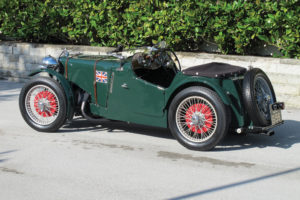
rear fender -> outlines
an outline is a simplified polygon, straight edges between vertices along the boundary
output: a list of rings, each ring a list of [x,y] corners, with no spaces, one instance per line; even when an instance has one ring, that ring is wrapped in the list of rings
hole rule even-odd
[[[188,80],[184,80],[180,82],[174,87],[174,86],[170,88],[169,92],[166,97],[167,97],[168,101],[166,103],[166,110],[170,104],[172,100],[179,92],[188,87],[197,85],[209,88],[216,92],[221,99],[222,99],[223,103],[231,108],[238,122],[239,126],[243,126],[244,124],[244,120],[242,116],[240,114],[237,109],[233,104],[231,100],[226,93],[220,86],[217,82],[217,79],[210,79],[203,78],[199,80],[200,79],[192,79]]]
[[[46,69],[39,69],[30,73],[28,76],[32,77],[40,73],[45,72],[53,76],[55,76],[63,88],[66,96],[67,102],[67,119],[70,120],[73,118],[74,112],[74,104],[75,106],[74,96],[71,85],[70,84],[64,77],[64,76],[54,70],[45,68]]]
[[[197,85],[206,87],[210,88],[216,92],[222,100],[224,104],[229,105],[231,104],[231,101],[221,87],[216,83],[214,79],[208,80],[210,79],[204,78],[200,79],[191,79],[193,78],[189,79],[190,80],[185,79],[177,82],[176,85],[172,84],[170,88],[169,86],[167,93],[166,94],[166,99],[168,99],[168,101],[167,105],[168,105],[175,95],[181,91],[182,90],[190,86],[194,86]]]

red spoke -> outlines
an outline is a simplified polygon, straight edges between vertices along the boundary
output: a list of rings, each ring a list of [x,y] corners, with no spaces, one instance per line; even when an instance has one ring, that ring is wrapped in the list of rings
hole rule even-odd
[[[55,95],[48,91],[41,91],[35,96],[34,101],[34,107],[36,111],[40,116],[45,117],[50,117],[54,115],[57,111],[57,103]],[[44,110],[42,111],[39,106],[39,102],[42,101],[46,101],[49,105],[49,106],[48,110]]]
[[[205,104],[201,103],[195,103],[193,104],[187,108],[185,116],[185,120],[188,127],[192,132],[200,134],[203,134],[209,131],[213,124],[213,113],[210,107]],[[204,115],[205,119],[203,126],[202,126],[191,124],[192,122],[192,115],[196,113],[196,112],[201,114]]]

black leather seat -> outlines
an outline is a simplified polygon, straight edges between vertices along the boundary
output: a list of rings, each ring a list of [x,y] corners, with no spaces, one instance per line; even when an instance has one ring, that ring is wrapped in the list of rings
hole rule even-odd
[[[247,70],[246,68],[241,67],[228,64],[224,63],[213,62],[211,63],[205,64],[191,67],[182,71],[183,74],[191,76],[201,76],[215,78],[225,78],[233,76],[237,76],[244,75]]]

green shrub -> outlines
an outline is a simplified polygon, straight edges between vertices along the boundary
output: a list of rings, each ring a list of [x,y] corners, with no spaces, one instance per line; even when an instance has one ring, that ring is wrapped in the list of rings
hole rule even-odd
[[[247,1],[241,0],[230,1],[200,0],[171,0],[167,1],[155,0],[79,0],[72,1],[67,0],[0,0],[0,34],[17,40],[33,42],[62,43],[82,44],[102,46],[115,46],[120,43],[129,46],[137,46],[150,45],[164,39],[174,50],[197,51],[204,41],[216,43],[223,53],[238,54],[250,54],[252,49],[266,44],[278,47],[285,57],[300,58],[300,2],[296,0],[281,0],[276,1],[266,0]]]

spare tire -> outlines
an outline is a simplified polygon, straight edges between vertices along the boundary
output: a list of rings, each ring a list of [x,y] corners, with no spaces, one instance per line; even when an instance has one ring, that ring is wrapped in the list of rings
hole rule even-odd
[[[244,77],[243,84],[243,101],[246,111],[246,112],[252,121],[254,125],[259,126],[267,126],[271,124],[271,119],[269,105],[276,102],[276,98],[274,90],[270,81],[266,74],[262,70],[257,68],[253,68],[246,73]]]

